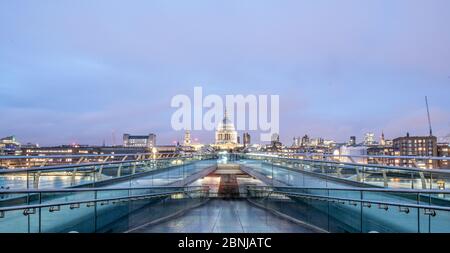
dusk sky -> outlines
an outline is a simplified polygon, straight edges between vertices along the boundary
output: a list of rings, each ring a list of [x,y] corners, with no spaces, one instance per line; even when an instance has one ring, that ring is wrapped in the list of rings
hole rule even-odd
[[[183,133],[172,130],[170,119],[175,109],[170,107],[171,98],[178,94],[193,95],[193,86],[202,86],[204,94],[280,95],[280,135],[283,142],[291,145],[292,137],[305,135],[345,141],[353,134],[360,140],[365,132],[374,132],[378,138],[383,129],[387,138],[402,136],[409,132],[414,135],[426,135],[428,131],[424,95],[428,96],[435,135],[441,137],[450,134],[450,0],[318,0],[312,1],[212,0],[142,0],[120,1],[106,0],[48,1],[2,0],[0,4],[0,137],[15,135],[21,143],[31,142],[46,145],[77,143],[86,144],[111,144],[113,130],[119,144],[123,133],[140,134],[157,133],[158,144],[170,144],[174,140],[181,140]],[[214,132],[193,132],[193,136],[204,142],[213,142]]]

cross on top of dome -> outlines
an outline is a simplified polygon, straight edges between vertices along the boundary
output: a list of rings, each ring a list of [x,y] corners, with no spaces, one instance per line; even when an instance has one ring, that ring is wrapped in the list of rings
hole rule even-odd
[[[229,118],[228,115],[226,108],[224,112],[224,117],[222,121],[223,125],[229,124],[233,124],[232,123]]]
[[[235,129],[234,124],[229,118],[229,116],[226,110],[224,112],[224,116],[223,120],[219,123],[217,130],[222,131],[234,131]]]

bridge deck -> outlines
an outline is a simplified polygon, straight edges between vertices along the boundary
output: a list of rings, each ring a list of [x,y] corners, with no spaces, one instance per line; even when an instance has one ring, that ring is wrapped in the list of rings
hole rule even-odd
[[[263,209],[254,206],[242,199],[236,200],[230,200],[214,199],[203,205],[188,211],[182,215],[161,223],[142,227],[132,232],[137,233],[266,233],[264,232],[277,233],[281,232],[288,233],[314,233],[315,231],[309,228],[282,218],[275,215]]]

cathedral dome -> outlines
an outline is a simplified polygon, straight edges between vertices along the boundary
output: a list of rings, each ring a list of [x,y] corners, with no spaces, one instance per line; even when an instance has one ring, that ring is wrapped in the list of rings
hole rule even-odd
[[[234,126],[233,122],[229,119],[227,112],[225,111],[224,117],[222,121],[218,124],[216,131],[216,145],[219,145],[220,148],[227,149],[234,146],[238,144],[237,141],[237,133]]]
[[[219,131],[235,131],[235,128],[233,123],[229,118],[227,112],[225,111],[224,117],[222,121],[218,124],[217,129]]]

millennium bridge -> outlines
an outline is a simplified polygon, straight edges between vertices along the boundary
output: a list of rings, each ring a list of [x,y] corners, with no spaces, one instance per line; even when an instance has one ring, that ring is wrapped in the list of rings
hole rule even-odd
[[[0,183],[0,232],[7,233],[151,233],[156,232],[203,233],[220,232],[247,233],[283,232],[302,233],[429,233],[450,232],[450,191],[446,189],[450,182],[450,171],[442,169],[424,169],[338,161],[329,157],[316,157],[309,155],[288,156],[274,153],[227,153],[188,155],[177,155],[160,157],[150,154],[137,154],[38,156],[4,156],[0,159]],[[53,162],[62,159],[69,162],[58,164]],[[447,158],[422,157],[426,160]]]

